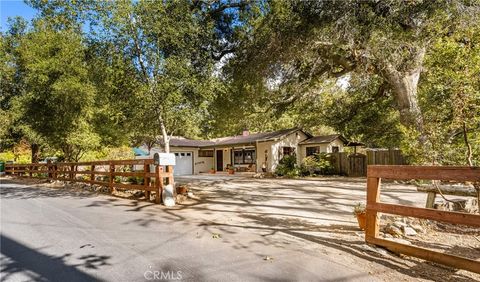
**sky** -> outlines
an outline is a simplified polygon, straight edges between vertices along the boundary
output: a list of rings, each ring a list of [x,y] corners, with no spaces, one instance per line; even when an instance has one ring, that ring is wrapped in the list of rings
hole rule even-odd
[[[21,16],[29,22],[35,15],[37,11],[30,7],[21,0],[0,0],[0,19],[1,17],[0,26],[0,31],[4,31],[7,30],[7,19],[10,17]]]

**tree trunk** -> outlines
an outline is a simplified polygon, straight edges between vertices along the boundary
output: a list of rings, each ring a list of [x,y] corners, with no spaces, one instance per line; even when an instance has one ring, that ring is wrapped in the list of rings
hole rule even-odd
[[[411,127],[412,126],[416,129],[421,133],[423,133],[423,119],[419,105],[418,106],[417,87],[419,78],[419,74],[406,74],[402,77],[399,77],[395,82],[391,82],[393,90],[395,94],[395,98],[400,115],[400,121],[403,125]]]
[[[165,153],[170,153],[170,145],[169,143],[170,139],[167,133],[165,125],[162,118],[160,116],[159,119],[162,134],[164,145],[164,149]]]
[[[400,114],[400,120],[401,124],[410,128],[412,127],[416,129],[420,134],[419,140],[422,144],[426,142],[426,137],[424,133],[423,118],[421,110],[418,104],[417,90],[425,52],[424,47],[416,52],[417,53],[412,60],[412,67],[406,71],[397,71],[392,65],[387,64],[384,70],[385,77],[391,87],[394,94],[396,103]]]
[[[31,146],[31,162],[34,163],[38,163],[39,161],[39,154],[40,150],[39,149],[39,145],[34,143],[32,143]]]

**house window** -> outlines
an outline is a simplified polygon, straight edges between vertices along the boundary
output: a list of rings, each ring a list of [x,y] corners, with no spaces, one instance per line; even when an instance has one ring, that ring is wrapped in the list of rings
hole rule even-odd
[[[332,153],[338,153],[339,151],[339,146],[332,146]]]
[[[294,153],[294,148],[292,147],[284,147],[282,148],[283,154],[283,156],[289,155],[293,155]]]
[[[320,153],[320,147],[318,146],[314,147],[307,147],[306,150],[306,156],[309,157],[307,156],[312,156]]]
[[[255,150],[253,149],[243,149],[239,150],[234,150],[234,164],[250,164],[255,163],[256,157]]]
[[[214,153],[214,151],[212,150],[199,150],[198,155],[200,157],[213,157]]]

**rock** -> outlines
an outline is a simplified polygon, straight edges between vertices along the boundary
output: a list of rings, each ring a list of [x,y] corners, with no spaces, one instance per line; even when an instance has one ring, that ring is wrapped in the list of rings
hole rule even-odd
[[[395,221],[393,224],[395,227],[400,228],[400,229],[405,227],[406,225],[407,227],[407,224],[401,221]]]
[[[417,233],[412,227],[408,226],[404,226],[403,228],[403,232],[405,236],[416,236],[417,234]]]
[[[425,229],[420,225],[416,224],[411,224],[410,227],[414,229],[416,232],[421,233],[425,233]]]
[[[176,201],[174,202],[178,203],[182,203],[186,201],[187,200],[187,196],[186,195],[178,194],[176,196]]]
[[[403,234],[401,230],[393,225],[389,224],[384,228],[384,232],[390,234],[394,236],[401,236]]]

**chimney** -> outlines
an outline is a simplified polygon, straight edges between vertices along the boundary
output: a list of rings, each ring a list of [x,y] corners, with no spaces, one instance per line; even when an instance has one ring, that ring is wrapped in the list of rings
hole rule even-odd
[[[249,130],[246,128],[244,128],[242,133],[242,137],[243,135],[244,137],[249,135]]]

